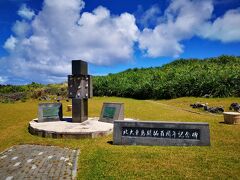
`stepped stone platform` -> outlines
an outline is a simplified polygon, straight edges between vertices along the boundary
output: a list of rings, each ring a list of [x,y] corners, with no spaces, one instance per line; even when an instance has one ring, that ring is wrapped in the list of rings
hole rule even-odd
[[[44,122],[38,122],[38,119],[33,119],[33,120],[29,122],[29,132],[34,135],[37,135],[42,137],[57,138],[77,138],[75,139],[84,138],[95,138],[100,136],[104,136],[112,133],[113,131],[113,124],[99,121],[98,122],[99,118],[98,117],[90,118],[82,123],[72,123],[71,121],[71,117],[63,117],[64,121]],[[127,118],[126,118],[126,120],[132,120]]]

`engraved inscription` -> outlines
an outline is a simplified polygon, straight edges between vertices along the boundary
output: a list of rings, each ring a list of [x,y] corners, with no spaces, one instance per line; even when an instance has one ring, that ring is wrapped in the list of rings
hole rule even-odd
[[[139,137],[145,137],[160,138],[179,139],[185,139],[200,140],[200,129],[180,129],[154,128],[150,128],[126,127],[122,127],[122,136]]]

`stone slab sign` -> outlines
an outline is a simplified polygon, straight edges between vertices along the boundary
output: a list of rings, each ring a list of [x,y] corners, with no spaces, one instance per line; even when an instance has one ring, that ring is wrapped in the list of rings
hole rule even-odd
[[[45,122],[54,121],[58,121],[62,120],[63,115],[62,114],[62,104],[60,103],[40,103],[38,107],[38,122]]]
[[[0,179],[27,179],[31,180],[50,179],[64,179],[68,180],[75,179],[77,174],[77,161],[79,153],[79,150],[70,149],[51,146],[31,145],[17,145],[19,146],[14,146],[1,153],[0,154]]]
[[[122,103],[114,103],[106,102],[104,103],[103,104],[102,109],[99,121],[111,123],[113,123],[114,120],[124,120],[124,104]]]
[[[153,121],[126,121],[116,120],[114,121],[113,140],[113,144],[118,145],[149,145],[172,146],[210,146],[210,138],[209,123],[204,123],[198,122],[200,123],[190,122],[169,122],[157,121],[159,122]]]

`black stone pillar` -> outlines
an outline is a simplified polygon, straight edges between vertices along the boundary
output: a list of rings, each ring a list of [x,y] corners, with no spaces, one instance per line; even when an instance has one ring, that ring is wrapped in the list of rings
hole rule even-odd
[[[88,75],[88,63],[81,60],[73,60],[72,63],[72,75],[68,75],[68,97],[73,99],[72,100],[72,122],[76,122],[79,123],[83,122],[88,119],[88,98],[91,98],[93,93],[92,92],[92,80],[90,75]]]

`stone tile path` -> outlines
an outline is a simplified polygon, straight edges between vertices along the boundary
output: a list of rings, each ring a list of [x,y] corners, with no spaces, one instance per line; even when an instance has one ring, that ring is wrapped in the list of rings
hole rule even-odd
[[[0,180],[31,179],[38,180],[57,179],[55,180],[62,179],[66,180],[69,179],[75,179],[76,175],[77,167],[77,161],[79,150],[74,150],[65,148],[61,148],[52,146],[30,145],[18,145],[8,149],[0,154]]]

